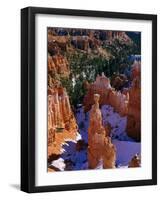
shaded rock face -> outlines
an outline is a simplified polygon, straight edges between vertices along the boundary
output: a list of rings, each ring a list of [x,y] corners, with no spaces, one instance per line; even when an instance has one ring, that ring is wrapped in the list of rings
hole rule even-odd
[[[111,83],[112,87],[113,87],[117,90],[121,90],[122,88],[126,87],[126,86],[128,83],[127,77],[123,74],[114,74],[111,79]]]
[[[89,111],[94,103],[93,95],[96,93],[100,95],[100,105],[111,105],[115,110],[117,112],[122,116],[127,116],[127,128],[126,128],[128,136],[138,141],[140,141],[141,137],[141,96],[140,75],[140,62],[134,62],[133,66],[132,67],[132,83],[130,88],[128,89],[123,89],[122,92],[120,90],[118,91],[111,87],[110,80],[103,73],[101,77],[98,75],[95,82],[90,84],[89,83],[85,83],[85,87],[87,91],[87,93],[84,98],[83,103],[85,112]]]
[[[87,90],[87,94],[85,95],[83,103],[84,103],[84,109],[86,113],[91,107],[94,102],[93,97],[94,94],[96,93],[100,95],[100,105],[108,105],[106,104],[113,106],[117,112],[119,112],[122,116],[127,115],[128,109],[128,104],[129,94],[130,93],[126,92],[121,93],[120,91],[116,91],[115,89],[111,87],[110,81],[103,73],[102,76],[100,76],[98,75],[95,82],[91,84],[88,84]]]
[[[99,108],[99,100],[100,96],[99,94],[95,94],[94,97],[94,103],[90,112],[90,121],[88,131],[88,165],[90,169],[92,169],[96,168],[100,161],[102,160],[103,164],[103,168],[115,168],[116,152],[114,145],[111,142],[110,137],[106,136],[106,131],[102,124],[102,116],[101,112]]]
[[[141,62],[139,61],[134,61],[134,64],[132,66],[132,80],[134,80],[136,78],[140,78],[141,74]]]
[[[69,78],[70,72],[70,68],[69,63],[66,57],[64,56],[62,52],[67,50],[69,38],[66,36],[55,36],[54,33],[55,35],[54,31],[49,29],[48,32],[48,75],[54,77],[53,79],[58,80],[56,79],[63,78]]]
[[[67,50],[69,44],[69,40],[68,36],[58,36],[56,32],[52,29],[48,29],[48,159],[54,155],[58,155],[62,154],[62,148],[63,144],[67,141],[76,141],[78,127],[69,101],[69,97],[66,90],[62,85],[60,79],[63,78],[69,78],[70,72],[70,68],[69,63],[66,57],[62,52]]]
[[[103,73],[102,76],[97,75],[96,80],[94,83],[88,84],[88,87],[86,87],[87,91],[87,94],[85,96],[83,101],[85,113],[86,112],[90,110],[92,105],[94,104],[94,100],[93,97],[95,93],[99,94],[100,96],[100,105],[107,104],[108,100],[109,93],[111,89],[110,81]]]
[[[56,29],[52,28],[48,28],[48,52],[49,52],[51,56],[56,55],[58,52],[65,51],[67,52],[72,51],[75,49],[78,49],[85,52],[89,53],[93,52],[95,54],[108,58],[112,55],[111,54],[104,50],[101,46],[103,44],[112,44],[115,40],[119,40],[122,44],[128,44],[132,43],[132,41],[125,32],[117,31],[113,31],[95,30],[83,29],[85,30],[79,29],[68,29],[64,30],[56,28]]]
[[[139,155],[136,154],[131,160],[129,163],[128,167],[131,168],[136,167],[140,167],[141,165],[141,160],[139,156]]]
[[[140,63],[134,63],[134,64],[132,72],[133,76],[132,86],[129,91],[129,102],[128,107],[127,124],[127,132],[128,136],[129,136],[133,138],[138,141],[142,140],[141,139],[141,98],[140,73]]]
[[[140,84],[140,80],[138,78],[133,80],[132,87],[129,91],[129,102],[128,107],[127,124],[127,132],[128,136],[132,137],[133,138],[138,141],[140,141],[141,137],[141,112],[140,114],[141,108],[141,94],[140,89],[141,91]]]
[[[62,50],[66,51],[68,47],[69,41],[69,40],[68,36],[56,36],[50,33],[48,33],[48,51],[51,55],[55,55],[56,54]]]
[[[91,49],[97,49],[101,44],[100,40],[96,39],[91,33],[90,36],[73,36],[71,42],[72,45],[76,48],[86,51],[90,48]]]
[[[107,39],[109,43],[111,43],[116,39],[120,40],[122,43],[132,43],[131,39],[129,37],[125,32],[115,31],[107,31],[105,32],[104,33],[104,40],[106,38]]]
[[[48,94],[48,144],[48,156],[52,155],[53,154],[60,154],[61,152],[61,146],[67,138],[68,139],[75,140],[76,138],[77,130],[77,126],[75,118],[70,105],[69,98],[66,91],[63,87],[59,86],[61,87],[49,89]]]
[[[110,104],[113,108],[114,106],[115,111],[117,112],[122,116],[126,116],[128,112],[128,106],[129,96],[129,92],[125,93],[127,94],[123,93],[122,94],[119,90],[118,92],[114,90],[111,90],[109,94],[109,106]]]
[[[70,71],[69,64],[67,60],[64,56],[60,54],[57,54],[53,56],[48,55],[48,67],[49,73],[52,72],[52,73],[56,73],[62,77],[69,77]]]

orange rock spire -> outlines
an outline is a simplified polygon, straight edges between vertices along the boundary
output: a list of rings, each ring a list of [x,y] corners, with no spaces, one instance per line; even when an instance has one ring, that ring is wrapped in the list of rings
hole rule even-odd
[[[129,91],[129,102],[128,106],[127,123],[127,134],[131,137],[139,141],[140,141],[141,137],[141,93],[140,76],[140,62],[134,62],[133,68],[132,71],[132,78],[133,76],[132,86]]]
[[[112,88],[110,83],[110,79],[105,76],[104,73],[100,76],[98,75],[95,82],[91,84],[88,84],[87,93],[85,97],[83,102],[84,104],[84,108],[85,112],[89,110],[94,102],[93,95],[96,93],[100,95],[100,104],[103,105],[110,105],[114,107],[116,111],[122,115],[123,116],[127,115],[128,109],[128,104],[129,96],[128,92],[124,93],[119,92]]]
[[[93,169],[97,167],[98,163],[102,160],[103,160],[103,168],[114,168],[115,166],[115,164],[116,154],[114,145],[111,142],[110,137],[106,137],[106,133],[105,129],[102,124],[102,116],[101,112],[99,108],[99,103],[100,95],[98,94],[94,94],[94,102],[95,102],[90,112],[90,120],[88,132],[88,162],[89,168]]]

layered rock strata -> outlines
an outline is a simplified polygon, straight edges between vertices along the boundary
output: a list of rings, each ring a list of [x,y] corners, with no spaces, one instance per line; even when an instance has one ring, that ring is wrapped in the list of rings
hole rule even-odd
[[[59,86],[61,87],[50,89],[48,89],[48,157],[52,154],[61,154],[62,146],[63,143],[67,140],[76,140],[77,131],[78,129],[75,118],[70,105],[69,98],[66,91],[63,87]]]
[[[110,105],[114,107],[116,111],[120,113],[123,116],[127,115],[128,110],[128,106],[129,96],[128,92],[123,92],[117,91],[113,88],[112,88],[110,83],[110,79],[108,78],[103,74],[100,76],[98,75],[95,82],[91,84],[88,84],[87,90],[87,94],[85,95],[83,103],[84,105],[84,110],[85,112],[89,111],[93,103],[94,103],[93,96],[96,93],[100,95],[100,105]],[[86,84],[87,86],[87,83]]]
[[[49,74],[50,72],[55,73],[62,77],[69,77],[70,71],[69,64],[66,58],[62,55],[58,53],[59,54],[57,54],[53,56],[48,55],[48,68]]]

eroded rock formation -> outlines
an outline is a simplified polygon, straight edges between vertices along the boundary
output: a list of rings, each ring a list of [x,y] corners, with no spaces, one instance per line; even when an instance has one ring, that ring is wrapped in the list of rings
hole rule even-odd
[[[108,101],[109,105],[113,106],[116,112],[117,112],[122,116],[126,116],[128,112],[128,107],[129,97],[129,93],[127,92],[128,93],[123,93],[119,91],[111,90],[109,93],[109,97]]]
[[[100,96],[100,105],[107,104],[108,100],[108,96],[111,89],[110,81],[103,73],[102,76],[97,75],[96,80],[94,83],[88,84],[88,87],[86,87],[87,91],[87,94],[85,96],[83,101],[85,113],[86,112],[90,110],[92,105],[94,104],[94,100],[93,97],[95,93],[99,94]]]
[[[87,94],[85,95],[83,103],[84,103],[84,108],[85,112],[89,111],[94,102],[93,97],[94,94],[96,93],[100,95],[100,105],[108,105],[106,104],[113,106],[117,112],[119,112],[122,116],[127,115],[128,109],[128,102],[129,96],[128,92],[124,93],[126,92],[121,93],[120,91],[116,91],[115,89],[111,87],[110,80],[111,79],[107,78],[103,73],[101,76],[98,75],[95,82],[91,84],[85,84],[89,87],[86,87],[87,91]]]
[[[90,112],[90,120],[88,132],[88,164],[90,169],[95,169],[101,160],[103,161],[103,168],[115,168],[116,152],[114,145],[111,142],[111,141],[110,137],[106,136],[107,135],[105,129],[102,124],[102,117],[101,112],[99,108],[99,101],[100,95],[98,94],[94,94],[94,103]]]
[[[131,137],[138,141],[140,141],[141,137],[141,95],[140,70],[140,63],[135,62],[133,66],[133,70],[132,71],[133,77],[132,86],[129,91],[129,102],[128,107],[127,124],[127,134]]]
[[[69,43],[69,37],[67,36],[62,36],[54,35],[54,33],[50,33],[49,31],[48,36],[48,52],[52,55],[54,55],[62,50],[66,51],[68,47]]]
[[[123,74],[114,74],[111,79],[111,83],[112,87],[114,87],[116,90],[120,90],[126,86],[126,83],[128,83],[127,77]]]
[[[139,61],[134,61],[133,65],[132,66],[132,75],[131,76],[133,81],[135,78],[140,78],[141,74],[141,62]]]
[[[61,29],[57,28],[56,29],[52,28],[48,28],[48,52],[49,52],[51,56],[55,55],[59,52],[64,51],[68,52],[70,51],[74,51],[74,49],[78,49],[82,51],[84,51],[90,54],[92,51],[92,54],[103,57],[108,58],[112,57],[111,53],[106,50],[103,49],[101,45],[104,43],[105,44],[112,44],[115,40],[119,40],[119,42],[124,44],[128,44],[132,43],[132,41],[125,32],[119,31],[97,31],[93,30],[69,29],[64,30],[60,28]]]
[[[136,154],[131,160],[129,163],[128,167],[131,168],[136,167],[140,167],[141,165],[141,160],[138,154]]]
[[[60,154],[61,152],[61,146],[67,139],[74,140],[76,139],[77,131],[77,126],[75,118],[70,105],[69,98],[66,91],[63,87],[59,86],[60,87],[49,89],[48,90],[48,157],[52,154]]]
[[[49,74],[51,70],[53,72],[51,73],[56,73],[60,75],[62,77],[69,77],[70,71],[69,64],[66,58],[62,55],[58,53],[59,54],[57,54],[53,56],[48,55],[48,66]]]
[[[48,29],[48,159],[53,157],[62,153],[62,145],[67,141],[71,140],[75,141],[76,139],[78,127],[69,101],[69,97],[67,93],[66,88],[63,87],[61,83],[61,78],[69,78],[70,72],[70,68],[69,63],[66,57],[62,52],[67,50],[69,43],[68,44],[69,39],[68,36],[58,36],[56,32],[52,29]]]
[[[85,87],[87,91],[87,94],[85,95],[83,103],[84,103],[84,111],[86,112],[90,110],[92,105],[94,104],[93,95],[96,93],[100,95],[100,105],[111,105],[115,110],[117,112],[122,116],[127,116],[127,135],[131,137],[138,141],[141,139],[141,113],[140,115],[141,109],[141,97],[140,76],[140,62],[134,62],[133,66],[132,67],[132,74],[131,76],[133,80],[132,81],[131,87],[128,89],[123,89],[121,93],[121,91],[117,91],[113,88],[111,87],[110,80],[103,73],[101,77],[98,75],[95,82],[90,84],[89,83],[85,83]]]

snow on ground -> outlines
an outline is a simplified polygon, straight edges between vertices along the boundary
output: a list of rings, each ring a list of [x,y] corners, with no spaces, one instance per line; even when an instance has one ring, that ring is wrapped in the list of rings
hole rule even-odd
[[[97,165],[98,166],[94,169],[103,169],[103,160],[101,159]]]
[[[129,138],[126,133],[126,129],[127,117],[121,117],[118,113],[114,111],[113,107],[112,107],[108,105],[103,105],[101,108],[103,123],[105,125],[109,123],[111,126],[111,135],[112,141],[114,144],[116,148],[116,163],[117,167],[125,168],[127,167],[129,162],[133,156],[137,153],[141,154],[141,145],[140,143],[136,143],[133,139]],[[88,169],[87,151],[87,147],[79,151],[76,150],[76,143],[80,140],[84,140],[85,143],[88,144],[88,136],[89,116],[89,112],[85,113],[84,114],[83,107],[80,106],[77,110],[76,115],[75,115],[79,129],[77,134],[77,138],[76,141],[69,140],[62,146],[63,150],[61,155],[59,159],[52,162],[53,166],[60,169],[60,171],[67,170],[77,170]],[[103,164],[101,160],[96,169],[102,169]]]
[[[74,164],[75,162],[74,168],[73,166],[73,170],[76,170],[87,169],[87,151],[85,150],[81,150],[83,151],[76,151],[76,152],[71,159]]]
[[[52,162],[52,165],[57,168],[58,168],[62,171],[67,170],[77,170],[86,169],[88,168],[87,157],[87,151],[86,149],[78,151],[76,151],[76,143],[71,141],[67,142],[63,147],[64,151],[61,156],[61,161],[60,159],[61,164],[60,164],[61,170],[59,167],[57,162]],[[62,166],[62,162],[64,162],[64,166],[66,161],[68,163],[69,167],[64,167],[64,170],[61,166]],[[55,160],[59,162],[59,158],[58,160]]]
[[[112,129],[111,132],[111,137],[112,139],[116,139],[126,141],[135,141],[132,138],[128,137],[126,131],[127,117],[125,116],[126,117],[122,117],[116,112],[114,112],[114,110],[112,106],[108,105],[103,105],[101,109],[103,121],[104,126],[105,125],[109,123],[110,124]]]
[[[52,160],[52,165],[61,171],[64,171],[65,165],[64,160],[61,158],[58,159],[53,161]]]
[[[114,140],[112,141],[116,148],[116,163],[118,167],[124,166],[128,166],[129,161],[130,161],[135,154],[141,154],[141,147],[140,143],[134,142],[124,141]]]
[[[79,107],[81,108],[77,109],[76,116],[77,123],[79,128],[79,132],[83,140],[87,143],[88,143],[88,134],[89,118],[89,112],[85,113],[84,114],[83,107]]]
[[[81,133],[80,135],[78,131],[76,134],[76,139],[74,140],[70,138],[65,139],[66,142],[67,140],[67,142],[71,141],[75,143],[78,143],[76,142],[82,139]],[[62,143],[62,145],[63,145],[68,143]]]

